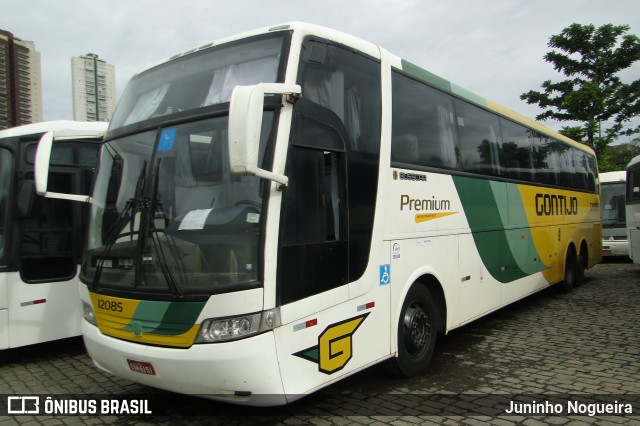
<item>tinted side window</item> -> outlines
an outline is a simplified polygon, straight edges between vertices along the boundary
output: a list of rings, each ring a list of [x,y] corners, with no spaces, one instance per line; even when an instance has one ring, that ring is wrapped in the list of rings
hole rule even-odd
[[[557,184],[557,176],[559,164],[559,159],[556,153],[555,145],[557,141],[542,134],[536,132],[532,132],[533,136],[533,161],[535,168],[535,181],[538,183],[553,185]]]
[[[460,161],[460,170],[490,175],[499,175],[501,171],[501,165],[500,150],[501,140],[499,122],[496,116],[482,109],[457,99],[455,103],[456,113],[456,120],[459,139]]]
[[[393,92],[392,109],[393,116],[392,123],[392,135],[391,160],[397,162],[436,167],[453,168],[457,167],[457,156],[455,142],[454,112],[451,97],[437,90],[395,72],[392,76],[392,88]]]
[[[505,175],[510,178],[532,181],[534,177],[534,172],[531,130],[506,119],[501,119],[502,140],[502,149],[504,164],[506,170]]]
[[[306,101],[310,101],[335,113],[343,124],[348,135],[347,148],[351,151],[370,153],[379,153],[380,136],[381,97],[380,92],[380,67],[378,63],[362,55],[345,48],[330,45],[322,41],[308,41],[303,44],[302,61],[302,98]]]

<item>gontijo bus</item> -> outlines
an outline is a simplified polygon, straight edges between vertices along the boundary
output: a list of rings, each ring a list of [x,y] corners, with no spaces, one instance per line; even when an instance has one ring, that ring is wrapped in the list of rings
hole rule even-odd
[[[640,156],[636,156],[628,164],[626,172],[626,223],[629,246],[629,255],[635,264],[640,264]]]
[[[427,367],[438,333],[444,333],[552,284],[567,290],[581,281],[584,269],[600,261],[601,231],[597,168],[593,151],[405,61],[372,44],[329,29],[294,23],[227,38],[176,56],[133,77],[119,102],[103,146],[92,202],[88,247],[83,263],[81,295],[85,308],[84,336],[88,352],[99,367],[124,378],[160,388],[244,404],[284,404],[385,359],[402,375],[415,375]]]
[[[80,204],[65,200],[37,197],[34,189],[34,162],[37,146],[42,136],[55,131],[57,140],[50,157],[49,187],[53,191],[88,195],[98,159],[101,139],[107,129],[107,123],[89,123],[69,121],[50,121],[0,130],[0,350],[81,335],[82,309],[78,294],[78,272],[85,235],[86,221],[83,215],[89,212]]]

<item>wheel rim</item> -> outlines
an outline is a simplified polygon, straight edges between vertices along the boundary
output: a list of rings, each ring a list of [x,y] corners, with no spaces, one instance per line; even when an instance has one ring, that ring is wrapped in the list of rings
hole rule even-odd
[[[416,303],[412,303],[406,310],[404,318],[404,344],[408,353],[414,356],[419,355],[427,348],[431,327],[428,315],[421,306]]]

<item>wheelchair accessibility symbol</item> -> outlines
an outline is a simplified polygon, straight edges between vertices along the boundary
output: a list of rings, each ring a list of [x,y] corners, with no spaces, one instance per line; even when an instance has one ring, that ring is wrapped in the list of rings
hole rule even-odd
[[[390,284],[390,264],[383,264],[385,265],[380,265],[380,285],[386,285]]]

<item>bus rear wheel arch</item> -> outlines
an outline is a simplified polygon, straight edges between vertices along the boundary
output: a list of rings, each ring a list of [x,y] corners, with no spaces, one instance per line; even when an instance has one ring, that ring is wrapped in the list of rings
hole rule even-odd
[[[441,296],[436,290],[432,292],[426,284],[418,281],[411,286],[403,302],[397,324],[397,356],[389,360],[388,366],[393,374],[402,377],[409,377],[420,373],[427,369],[435,348],[437,335],[440,330],[442,313]]]
[[[589,256],[588,249],[586,240],[581,242],[580,249],[578,256],[578,279],[576,283],[579,286],[584,283],[584,274],[586,269],[588,269],[589,260]]]
[[[584,261],[582,258],[583,253],[581,249],[580,255],[577,254],[576,249],[573,243],[571,243],[568,248],[566,254],[564,266],[564,280],[558,284],[558,290],[564,294],[569,293],[573,288],[578,286],[582,283],[584,275]]]

